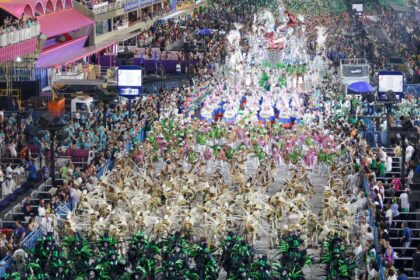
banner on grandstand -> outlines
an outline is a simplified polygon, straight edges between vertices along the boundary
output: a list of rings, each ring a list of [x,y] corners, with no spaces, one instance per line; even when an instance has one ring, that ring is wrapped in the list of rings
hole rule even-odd
[[[125,4],[124,5],[124,12],[128,12],[142,8],[156,3],[160,3],[162,1],[160,0],[132,0]]]
[[[104,2],[103,2],[96,4],[93,5],[93,10],[97,10],[103,8],[103,7],[107,7],[109,5],[108,1]]]
[[[368,65],[351,65],[347,64],[342,66],[342,77],[362,77],[369,76],[369,69]]]

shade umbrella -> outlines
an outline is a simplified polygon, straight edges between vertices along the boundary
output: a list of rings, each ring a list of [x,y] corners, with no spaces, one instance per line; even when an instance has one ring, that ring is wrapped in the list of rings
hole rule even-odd
[[[209,29],[205,28],[202,29],[197,32],[197,35],[202,36],[210,36],[214,33]]]
[[[348,90],[349,90],[356,93],[367,93],[372,92],[374,91],[374,87],[367,82],[361,81],[360,82],[356,82],[351,84],[348,86]]]

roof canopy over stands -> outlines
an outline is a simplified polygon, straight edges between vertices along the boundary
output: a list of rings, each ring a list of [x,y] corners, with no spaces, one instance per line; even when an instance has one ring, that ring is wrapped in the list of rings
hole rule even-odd
[[[38,17],[38,20],[41,25],[41,32],[47,36],[47,37],[51,37],[73,31],[89,25],[92,26],[94,21],[73,9],[69,9],[63,11]],[[60,22],[60,25],[55,23]]]
[[[14,1],[2,2],[0,4],[0,8],[6,11],[17,18],[22,18],[23,15],[28,16],[41,16],[47,14],[54,13],[66,9],[72,9],[73,5],[71,0],[12,0]]]

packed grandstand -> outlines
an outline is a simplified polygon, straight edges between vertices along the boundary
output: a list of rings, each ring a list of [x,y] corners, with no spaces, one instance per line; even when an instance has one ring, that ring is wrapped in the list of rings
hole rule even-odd
[[[130,0],[112,1],[17,0],[0,2],[0,187],[0,279],[295,279],[369,279],[391,280],[420,279],[420,98],[420,10],[418,1],[369,0],[361,1],[292,0],[236,1],[225,0],[179,1]]]

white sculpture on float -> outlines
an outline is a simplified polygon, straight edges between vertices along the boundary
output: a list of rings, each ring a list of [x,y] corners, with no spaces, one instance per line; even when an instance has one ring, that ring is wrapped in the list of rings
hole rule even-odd
[[[289,65],[308,64],[310,59],[306,51],[306,41],[305,32],[304,18],[302,15],[298,15],[297,18],[299,22],[298,26],[294,28],[288,28],[287,30],[286,41],[287,43],[284,48],[282,54],[281,59],[283,63]]]
[[[317,33],[317,51],[318,51],[322,50],[325,45],[325,44],[327,37],[327,31],[325,27],[323,26],[318,26],[316,27]]]
[[[266,9],[261,11],[258,15],[257,19],[258,29],[259,33],[262,33],[264,37],[264,45],[266,49],[271,50],[277,51],[283,49],[285,42],[285,38],[281,32],[280,33],[280,28],[276,28],[276,20],[271,11]]]
[[[265,9],[261,11],[255,16],[254,17],[254,23],[258,28],[258,30],[262,30],[264,32],[269,32],[274,31],[275,25],[275,18],[271,11],[267,9]]]
[[[227,35],[227,39],[229,43],[230,54],[229,61],[229,65],[232,69],[236,69],[239,71],[240,69],[238,68],[243,60],[243,58],[240,45],[241,40],[240,29],[244,26],[238,23],[235,23],[235,30],[231,30]]]
[[[272,12],[267,9],[265,9],[254,15],[254,19],[252,27],[253,33],[247,36],[248,42],[251,48],[248,54],[248,64],[261,65],[263,61],[270,61],[274,63],[278,63],[279,61],[280,53],[285,44],[285,38],[284,36],[278,27],[276,27],[276,19]]]

